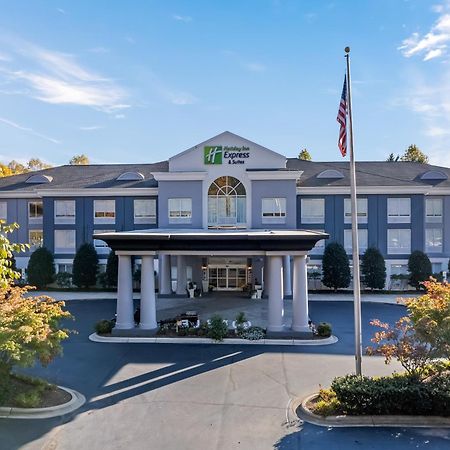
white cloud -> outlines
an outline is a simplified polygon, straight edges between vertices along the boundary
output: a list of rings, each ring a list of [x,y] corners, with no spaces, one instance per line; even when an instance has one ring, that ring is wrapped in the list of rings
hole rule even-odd
[[[95,125],[91,126],[80,126],[79,129],[83,131],[92,131],[101,129],[105,128],[103,126]]]
[[[0,117],[0,122],[9,126],[28,133],[35,136],[53,143],[55,144],[59,144],[62,143],[58,140],[38,132],[37,132],[31,128],[23,126],[6,118]]]
[[[449,4],[444,5],[439,5],[443,8],[435,8],[435,11],[441,14],[431,28],[429,32],[423,35],[415,32],[409,37],[403,40],[402,45],[398,48],[406,58],[418,55],[424,55],[423,61],[426,61],[443,56],[447,50],[447,45],[450,41],[450,15],[447,11],[449,10]]]
[[[179,15],[176,14],[172,16],[173,19],[177,21],[182,21],[180,22],[188,23],[192,21],[193,20],[191,16],[187,16]]]
[[[67,14],[65,10],[61,8],[57,8],[57,11],[61,14],[65,15]]]
[[[260,63],[256,62],[248,62],[243,64],[244,68],[245,68],[250,71],[255,72],[262,72],[266,71],[266,66]]]
[[[73,55],[50,50],[22,40],[3,38],[4,42],[15,55],[15,60],[0,69],[6,81],[16,89],[27,88],[31,97],[47,103],[56,104],[68,104],[86,106],[110,113],[131,106],[124,102],[128,94],[113,80],[97,73],[81,65]]]

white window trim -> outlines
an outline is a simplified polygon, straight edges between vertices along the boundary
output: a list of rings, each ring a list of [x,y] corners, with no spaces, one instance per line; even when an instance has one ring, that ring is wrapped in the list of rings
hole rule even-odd
[[[64,254],[65,253],[75,253],[76,249],[76,230],[72,229],[57,229],[55,230],[54,231],[54,253]],[[57,234],[63,233],[62,232],[66,233],[70,232],[73,236],[73,244],[72,246],[64,247],[57,247]]]
[[[323,198],[301,198],[301,223],[310,224],[321,224],[325,223],[325,199]],[[321,202],[322,206],[323,212],[321,216],[306,216],[305,213],[305,205],[309,202],[314,202],[312,201]]]
[[[8,202],[4,201],[0,201],[0,220],[2,220],[7,221],[8,211]]]
[[[76,216],[76,204],[75,200],[55,200],[54,203],[54,223],[57,224],[75,224]],[[70,216],[57,216],[57,204],[60,202],[69,202],[73,203],[73,216],[69,215]]]
[[[368,224],[368,198],[364,197],[357,197],[357,211],[358,223],[364,224]],[[351,198],[344,198],[344,224],[351,224]],[[362,208],[361,205],[365,205]]]
[[[116,201],[113,199],[97,199],[93,201],[93,210],[94,224],[114,224],[116,220]],[[107,202],[113,202],[114,207],[110,210],[104,209],[100,209],[97,211],[96,205],[104,204]],[[114,216],[110,217],[101,216],[96,217],[97,212],[107,214],[112,212]]]
[[[358,234],[359,254],[361,255],[367,250],[368,246],[368,228],[358,228]],[[348,254],[352,254],[353,249],[352,242],[352,229],[344,229],[344,247],[347,253]],[[346,238],[350,233],[350,239],[346,246]]]
[[[28,232],[28,242],[30,245],[30,250],[31,252],[38,248],[42,247],[43,245],[43,230],[41,229],[29,229]],[[35,233],[36,232],[40,232],[42,236],[41,244],[39,245],[32,245],[31,242],[31,233]]]
[[[287,202],[285,197],[266,197],[261,199],[261,219],[262,223],[281,224],[286,223],[287,207]],[[264,209],[264,204],[269,201],[272,202],[270,211]],[[277,203],[279,203],[279,207],[278,209]]]
[[[387,230],[387,253],[390,254],[410,254],[411,252],[411,229],[407,228],[391,228]],[[390,241],[389,236],[390,238],[390,232],[394,232],[392,231],[405,231],[409,233],[409,248],[395,247],[390,247]]]
[[[178,223],[181,224],[188,224],[192,222],[192,198],[186,197],[175,198],[168,198],[168,220],[170,224]],[[187,216],[182,216],[182,209],[181,204],[183,200],[187,200],[190,204],[190,210]],[[178,203],[178,208],[174,207],[177,205],[173,205],[173,208],[171,208],[171,203]],[[178,215],[174,216],[171,215],[172,211],[178,213]]]
[[[425,201],[425,219],[426,223],[442,223],[443,221],[443,213],[444,203],[442,198],[426,198]],[[436,202],[436,201],[440,202],[441,207],[441,211],[439,215],[437,214],[428,215],[427,212],[427,203],[430,202]]]
[[[28,223],[31,224],[42,224],[43,220],[43,212],[41,216],[33,217],[30,214],[30,205],[33,204],[41,204],[42,206],[42,212],[43,210],[43,202],[41,201],[29,201],[27,205]]]
[[[156,199],[134,199],[133,202],[133,206],[134,224],[156,224],[156,218],[157,220],[156,213],[157,206],[156,203]],[[152,203],[154,208],[154,215],[144,216],[136,216],[136,202],[148,202]]]
[[[387,223],[411,223],[411,198],[407,197],[389,197],[387,200]],[[393,204],[394,201],[398,203],[401,201],[408,201],[409,209],[409,213],[407,214],[400,215],[400,208],[398,204],[395,208],[390,208],[390,204]],[[390,209],[394,209],[394,213],[390,213]]]
[[[442,253],[443,251],[443,230],[442,228],[434,227],[430,227],[425,229],[425,252],[428,253]],[[439,230],[441,234],[440,246],[435,245],[431,246],[426,245],[428,244],[427,232],[429,232],[432,230]],[[434,235],[433,238],[435,237]]]

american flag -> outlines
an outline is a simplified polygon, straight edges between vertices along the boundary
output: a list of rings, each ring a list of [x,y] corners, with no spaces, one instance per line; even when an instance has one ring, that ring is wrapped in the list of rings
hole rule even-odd
[[[347,140],[346,129],[347,107],[347,87],[346,76],[344,76],[344,82],[337,117],[337,121],[340,125],[338,144],[338,146],[343,157],[345,157],[347,152]]]

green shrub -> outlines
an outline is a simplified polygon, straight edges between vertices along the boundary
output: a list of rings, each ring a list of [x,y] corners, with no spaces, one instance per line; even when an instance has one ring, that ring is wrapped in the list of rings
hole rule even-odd
[[[77,286],[87,288],[96,284],[98,269],[98,255],[92,243],[85,243],[80,246],[77,251],[73,263],[73,283]]]
[[[97,277],[97,284],[103,288],[107,288],[108,287],[107,276],[106,272],[100,272]]]
[[[54,256],[46,247],[40,247],[31,254],[28,264],[27,271],[27,275],[28,283],[35,286],[40,289],[45,288],[49,284],[53,282],[55,278]]]
[[[18,407],[27,408],[36,408],[40,404],[41,398],[41,392],[36,389],[27,392],[23,392],[15,396],[15,402]]]
[[[110,320],[103,319],[103,320],[98,321],[95,325],[95,329],[96,333],[101,334],[110,334],[112,330],[114,327],[114,323]]]
[[[323,337],[330,337],[332,333],[332,328],[330,324],[325,322],[321,322],[317,327],[317,332],[318,336]]]
[[[351,275],[348,256],[343,246],[336,242],[332,242],[326,246],[322,261],[322,268],[323,274],[322,283],[326,286],[336,290],[340,288],[346,288],[350,285]]]
[[[216,341],[222,341],[227,336],[228,332],[228,328],[222,317],[219,315],[213,315],[210,320],[208,328],[208,337]]]
[[[72,274],[71,274],[67,272],[59,272],[56,276],[56,284],[61,288],[68,288],[71,286],[72,278]]]
[[[408,260],[409,284],[419,290],[421,286],[421,283],[428,280],[432,274],[432,266],[429,258],[424,252],[416,250],[417,251],[412,252]]]
[[[108,256],[106,267],[105,275],[106,279],[106,285],[109,287],[115,287],[117,286],[118,276],[118,257],[115,253],[114,251],[111,251]]]
[[[381,253],[377,248],[371,247],[366,250],[363,255],[361,261],[361,271],[362,279],[364,283],[368,288],[373,289],[383,289],[385,285],[386,277],[386,268],[385,261]]]
[[[336,396],[336,393],[331,389],[320,389],[318,398],[316,402],[312,408],[313,412],[319,415],[324,416],[336,415],[339,414],[341,406]]]
[[[239,333],[239,337],[249,340],[259,340],[264,338],[265,336],[265,330],[262,328],[257,326],[253,326],[246,329],[248,330],[243,330]]]

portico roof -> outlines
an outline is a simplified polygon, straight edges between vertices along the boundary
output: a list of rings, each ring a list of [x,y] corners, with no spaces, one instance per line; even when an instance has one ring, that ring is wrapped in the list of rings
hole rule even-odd
[[[320,231],[308,230],[261,229],[243,230],[169,229],[150,229],[118,232],[95,233],[93,238],[103,240],[115,251],[152,251],[156,252],[181,251],[189,251],[196,252],[203,251],[207,254],[216,251],[233,253],[247,251],[250,257],[253,252],[306,252],[311,250],[319,240],[326,239],[330,236]]]

